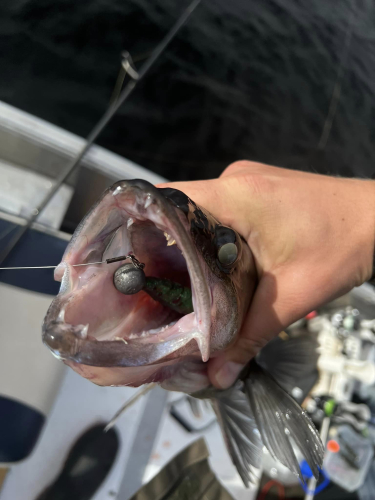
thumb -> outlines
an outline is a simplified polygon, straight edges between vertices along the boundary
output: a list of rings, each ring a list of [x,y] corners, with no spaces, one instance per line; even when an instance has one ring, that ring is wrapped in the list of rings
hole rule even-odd
[[[220,221],[226,223],[224,215],[231,212],[231,203],[226,194],[227,190],[226,184],[217,179],[210,179],[212,180],[198,181],[189,181],[158,184],[155,187],[162,188],[167,188],[167,187],[180,190],[196,203],[220,219]]]

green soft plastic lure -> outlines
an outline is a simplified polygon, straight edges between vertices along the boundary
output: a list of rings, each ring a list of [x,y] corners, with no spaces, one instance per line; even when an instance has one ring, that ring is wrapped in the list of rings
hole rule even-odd
[[[192,295],[191,289],[183,286],[170,280],[151,277],[146,277],[145,281],[145,285],[143,289],[145,291],[154,299],[173,310],[183,315],[185,315],[193,312]]]
[[[143,268],[143,264],[137,261],[125,264],[119,267],[114,274],[114,284],[117,290],[126,295],[134,295],[142,290],[148,293],[152,298],[180,314],[185,315],[193,312],[192,295],[191,289],[180,284],[167,279],[152,277],[146,277]]]

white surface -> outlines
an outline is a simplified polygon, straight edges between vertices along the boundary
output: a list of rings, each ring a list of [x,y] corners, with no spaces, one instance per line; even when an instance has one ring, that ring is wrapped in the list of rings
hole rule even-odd
[[[232,496],[236,500],[253,500],[256,496],[256,488],[245,489],[241,479],[232,463],[225,446],[219,426],[217,422],[207,429],[201,432],[191,433],[187,432],[174,418],[170,416],[169,411],[166,409],[149,463],[146,469],[144,477],[144,483],[146,483],[160,471],[160,469],[176,455],[191,443],[200,437],[204,437],[210,453],[210,465],[216,476]],[[170,401],[181,398],[181,394],[171,393],[170,397]],[[201,427],[198,419],[196,427]]]
[[[38,493],[57,476],[73,443],[82,432],[96,422],[109,420],[119,408],[136,390],[131,388],[104,388],[94,385],[65,367],[62,363],[55,359],[41,341],[41,323],[52,298],[0,283],[0,309],[1,317],[0,340],[0,393],[14,397],[46,412],[53,401],[58,388],[62,371],[67,371],[42,435],[31,457],[11,468],[0,495],[0,500],[34,500]],[[144,476],[144,481],[148,481],[175,455],[193,441],[203,435],[211,453],[210,462],[216,475],[236,500],[251,500],[255,494],[244,488],[227,452],[217,422],[206,431],[193,434],[187,432],[165,411],[151,458]],[[144,397],[123,415],[118,424],[122,445],[115,466],[93,500],[113,500],[117,497],[109,492],[116,492],[121,482],[146,401]],[[181,394],[171,393],[170,399],[179,399]],[[204,422],[196,421],[197,427],[211,420],[212,415]]]
[[[53,181],[47,177],[36,173],[32,171],[20,168],[0,160],[0,209],[22,217],[30,217],[34,208],[39,205],[52,186]],[[73,189],[66,185],[62,185],[38,218],[39,222],[55,229],[59,229],[71,199],[73,193]]]
[[[66,165],[67,160],[74,158],[82,149],[86,141],[80,137],[52,124],[0,101],[0,142],[1,156],[18,164],[19,152],[27,153],[26,166],[30,164],[49,166],[48,171],[60,172]],[[141,178],[155,184],[166,180],[162,177],[148,170],[129,160],[95,145],[90,148],[82,161],[84,165],[116,179],[133,178]]]
[[[52,410],[48,421],[41,438],[32,456],[23,462],[12,467],[7,476],[0,496],[0,500],[33,500],[45,486],[51,483],[58,474],[73,443],[87,428],[99,422],[108,421],[124,402],[134,393],[135,389],[123,388],[99,387],[82,378],[71,370],[68,370],[62,384],[61,390]],[[146,398],[143,398],[127,411],[119,421],[116,427],[119,432],[121,442],[121,446],[115,463],[107,478],[92,500],[114,500],[113,492],[117,491],[124,473],[132,443],[137,430]],[[54,363],[60,364],[55,358]]]
[[[109,420],[119,408],[136,390],[131,388],[105,388],[94,385],[65,367],[62,363],[55,359],[41,341],[41,323],[52,298],[0,283],[0,309],[1,317],[0,342],[0,393],[14,397],[46,412],[53,401],[58,388],[62,372],[66,369],[66,374],[39,442],[31,457],[11,468],[0,496],[0,500],[34,500],[38,493],[57,476],[73,443],[82,432],[96,422]],[[216,475],[236,500],[252,500],[254,493],[244,488],[226,450],[217,422],[207,430],[193,434],[187,432],[165,411],[151,458],[144,476],[144,481],[148,481],[175,455],[193,441],[203,435],[211,452],[210,463]],[[115,466],[93,500],[114,500],[113,492],[117,491],[121,482],[146,401],[145,397],[126,412],[116,425],[120,433],[122,445]],[[181,398],[180,394],[170,393],[170,400]],[[195,426],[200,427],[204,422],[198,420]]]
[[[47,226],[43,225],[38,222],[34,222],[31,227],[31,228],[39,231],[45,234],[48,234],[65,241],[70,241],[72,235],[65,232],[59,231],[55,229],[50,228]],[[0,218],[14,224],[22,226],[26,225],[26,220],[18,216],[13,215],[0,210]],[[3,232],[0,236],[0,239],[5,236]]]
[[[53,403],[58,390],[65,367],[62,363],[58,363],[46,347],[42,344],[41,335],[41,327],[43,319],[52,300],[50,296],[28,291],[12,286],[0,282],[0,394],[19,400],[39,410],[44,414],[48,413]]]

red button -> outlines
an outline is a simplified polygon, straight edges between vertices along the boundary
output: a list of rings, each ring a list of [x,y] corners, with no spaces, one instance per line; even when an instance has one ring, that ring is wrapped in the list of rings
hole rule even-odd
[[[338,442],[334,440],[330,440],[329,442],[328,440],[327,447],[328,451],[335,453],[339,452],[340,448],[340,446]]]
[[[315,311],[310,312],[308,315],[306,315],[305,319],[310,320],[316,317],[317,316],[317,312]]]

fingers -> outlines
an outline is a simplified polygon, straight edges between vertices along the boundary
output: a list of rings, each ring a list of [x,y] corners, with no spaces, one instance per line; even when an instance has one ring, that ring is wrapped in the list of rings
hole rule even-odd
[[[203,207],[214,215],[218,217],[217,211],[220,212],[225,209],[225,187],[219,183],[217,179],[212,180],[198,181],[177,182],[160,184],[157,185],[158,188],[163,188],[168,187],[182,191],[197,204]]]
[[[264,205],[268,199],[266,195],[271,188],[265,175],[249,175],[249,171],[259,170],[268,167],[254,162],[242,161],[230,165],[222,174],[220,178],[210,180],[167,183],[156,185],[160,188],[168,187],[180,190],[186,194],[196,203],[216,217],[223,224],[229,226],[237,231],[247,240],[251,227],[264,212]]]
[[[160,188],[169,187],[180,190],[184,193],[202,208],[209,212],[223,224],[231,227],[236,230],[245,238],[247,238],[249,224],[247,219],[238,216],[248,207],[248,193],[241,189],[241,184],[237,179],[233,177],[229,181],[222,178],[212,180],[200,181],[179,182],[156,185]]]

